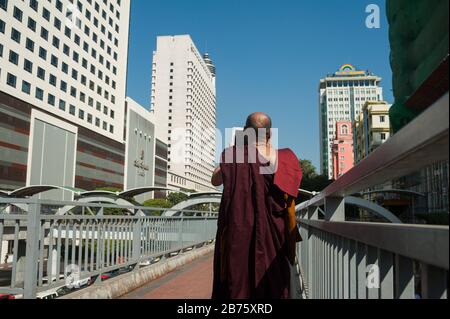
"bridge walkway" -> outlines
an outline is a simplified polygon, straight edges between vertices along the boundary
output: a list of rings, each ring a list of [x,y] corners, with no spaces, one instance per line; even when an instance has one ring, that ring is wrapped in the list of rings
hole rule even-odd
[[[168,274],[122,297],[121,299],[206,299],[210,299],[212,292],[213,264],[213,252]]]

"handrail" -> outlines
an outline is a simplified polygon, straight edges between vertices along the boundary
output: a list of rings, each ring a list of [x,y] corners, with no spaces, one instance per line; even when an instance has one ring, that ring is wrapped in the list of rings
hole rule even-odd
[[[206,214],[201,217],[179,216],[175,217],[157,216],[53,215],[42,214],[43,205],[110,208],[138,209],[147,210],[147,207],[140,207],[93,203],[50,201],[31,199],[9,199],[0,199],[0,203],[11,204],[21,204],[25,206],[24,214],[0,214],[0,242],[5,239],[12,243],[13,254],[8,257],[13,259],[7,275],[0,282],[0,293],[12,293],[23,294],[25,298],[36,298],[38,292],[68,285],[70,273],[74,271],[99,283],[102,279],[101,274],[126,268],[127,271],[135,270],[148,265],[148,261],[156,256],[162,257],[180,253],[187,249],[213,243],[216,234],[217,218],[208,215],[203,211],[189,211]],[[25,252],[18,247],[25,240],[26,246]],[[2,246],[0,246],[0,256],[2,256]],[[149,208],[161,210],[165,208]],[[24,269],[19,266],[24,263]]]
[[[443,226],[417,225],[393,224],[352,222],[331,222],[308,220],[300,220],[300,224],[306,226],[333,234],[349,239],[393,253],[448,270],[449,268],[449,227]]]

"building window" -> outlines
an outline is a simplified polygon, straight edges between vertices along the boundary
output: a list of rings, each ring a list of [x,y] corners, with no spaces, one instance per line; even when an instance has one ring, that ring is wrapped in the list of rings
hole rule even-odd
[[[19,8],[15,7],[14,8],[13,15],[18,21],[22,22],[23,13],[22,12]]]
[[[38,4],[37,0],[30,0],[30,7],[37,12],[38,10]]]
[[[38,88],[36,88],[36,92],[35,97],[40,100],[42,101],[43,99],[44,93],[42,89]]]
[[[0,0],[0,8],[6,11],[7,11],[8,1],[9,0]]]
[[[34,52],[34,43],[31,39],[27,38],[26,43],[26,47],[29,51]]]
[[[48,104],[51,104],[49,105],[55,106],[55,96],[51,94],[48,94]]]
[[[60,100],[59,103],[59,109],[65,111],[66,107],[66,102],[64,100]]]
[[[44,40],[48,41],[48,30],[46,30],[46,29],[42,27],[41,30],[41,36]]]
[[[56,56],[52,55],[51,58],[51,64],[55,67],[57,68],[58,66],[58,58]]]
[[[30,61],[26,59],[24,59],[24,70],[30,73],[32,73],[33,63]]]
[[[61,81],[60,86],[60,88],[63,92],[67,92],[67,83],[65,81]]]
[[[45,81],[45,70],[40,67],[38,67],[37,74],[38,78],[39,78],[44,81]]]
[[[18,54],[13,51],[10,51],[9,60],[12,63],[16,65],[18,65],[19,58]]]
[[[386,140],[386,133],[381,133],[381,140],[384,141]]]
[[[25,94],[30,94],[31,92],[31,84],[25,81],[23,81],[22,84],[22,92],[27,93]]]
[[[49,82],[51,85],[56,87],[57,81],[56,76],[55,76],[52,74],[50,74],[49,78]]]
[[[46,60],[47,55],[47,51],[44,48],[40,47],[39,52],[39,57],[43,59],[44,60]]]
[[[341,134],[343,135],[347,135],[348,133],[348,126],[346,125],[342,125],[341,130]]]
[[[385,116],[380,116],[380,121],[381,123],[385,123]]]

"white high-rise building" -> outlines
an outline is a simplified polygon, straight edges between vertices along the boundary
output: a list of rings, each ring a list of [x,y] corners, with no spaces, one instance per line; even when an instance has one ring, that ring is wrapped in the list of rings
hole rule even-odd
[[[215,164],[216,138],[215,134],[216,122],[216,83],[215,66],[207,54],[201,55],[189,35],[180,35],[176,36],[161,36],[157,38],[157,48],[153,56],[152,84],[151,93],[151,109],[154,110],[157,126],[157,138],[168,144],[169,160],[169,168],[168,185],[172,187],[188,189],[199,191],[206,191],[214,189],[210,182]]]
[[[358,118],[364,104],[368,101],[379,101],[383,100],[383,91],[380,85],[382,79],[379,77],[367,71],[361,71],[349,64],[344,64],[336,73],[328,75],[320,81],[319,94],[319,112],[320,134],[321,173],[327,176],[331,179],[333,175],[332,146],[335,139],[335,128],[338,121],[354,121]]]
[[[51,185],[91,190],[107,187],[123,189],[126,156],[124,140],[125,102],[130,12],[130,0],[56,0],[48,1],[26,0],[0,0],[0,189],[12,190],[35,185]],[[74,194],[67,191],[55,191],[44,198],[70,200]]]
[[[5,93],[28,103],[42,110],[117,141],[123,142],[124,118],[130,9],[130,0],[80,0],[74,1],[62,0],[46,1],[28,0],[24,1],[12,0],[0,0],[0,90]]]

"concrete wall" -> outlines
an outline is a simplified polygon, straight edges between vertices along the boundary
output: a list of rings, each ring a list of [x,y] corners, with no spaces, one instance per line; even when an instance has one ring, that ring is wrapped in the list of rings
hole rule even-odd
[[[115,299],[125,295],[161,277],[193,261],[214,252],[214,244],[210,244],[206,246],[180,255],[172,258],[167,259],[155,264],[116,278],[111,279],[100,284],[92,286],[61,298],[62,299]]]

